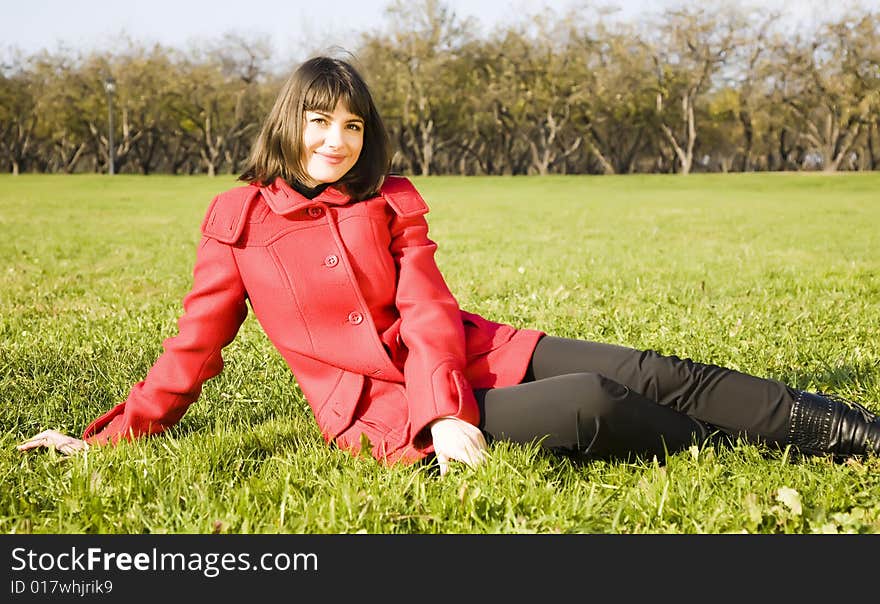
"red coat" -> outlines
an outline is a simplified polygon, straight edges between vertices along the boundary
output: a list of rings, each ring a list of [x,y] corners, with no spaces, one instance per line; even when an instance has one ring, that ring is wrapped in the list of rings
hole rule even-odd
[[[199,395],[204,381],[218,374],[224,366],[220,351],[234,338],[247,313],[247,300],[268,337],[288,364],[311,407],[325,439],[353,452],[359,450],[362,432],[371,440],[373,456],[388,461],[416,461],[432,451],[428,423],[441,416],[454,416],[476,425],[480,419],[472,389],[514,385],[521,381],[542,331],[516,329],[461,310],[433,260],[436,244],[429,239],[425,202],[406,178],[388,176],[380,195],[357,203],[331,186],[310,201],[279,179],[270,187],[244,186],[220,194],[213,201],[202,224],[192,289],[184,299],[178,334],[164,341],[164,350],[143,381],[133,386],[127,399],[91,423],[82,437],[93,444],[159,432],[176,423]]]

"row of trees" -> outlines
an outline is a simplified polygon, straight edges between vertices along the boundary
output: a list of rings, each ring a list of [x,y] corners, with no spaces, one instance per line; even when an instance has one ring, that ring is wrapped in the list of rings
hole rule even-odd
[[[778,15],[757,11],[682,9],[633,23],[601,10],[534,16],[479,36],[476,22],[461,20],[439,0],[389,4],[387,30],[362,33],[352,53],[371,86],[396,145],[395,170],[412,174],[513,174],[800,170],[875,170],[880,168],[880,11],[860,10],[825,23],[811,35],[787,33]],[[113,152],[117,172],[217,173],[239,171],[262,119],[287,73],[270,70],[270,49],[259,43],[229,34],[208,48],[186,51],[159,46],[148,48],[132,43],[123,53],[45,53],[8,60],[0,75],[0,170],[51,172],[106,171],[111,160],[106,79],[115,78]]]

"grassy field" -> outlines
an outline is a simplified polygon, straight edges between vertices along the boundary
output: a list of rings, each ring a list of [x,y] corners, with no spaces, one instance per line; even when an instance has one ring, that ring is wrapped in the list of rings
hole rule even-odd
[[[231,177],[0,176],[0,449],[0,530],[4,533],[575,533],[775,533],[880,532],[880,458],[837,463],[754,446],[684,451],[664,460],[580,461],[531,447],[494,444],[491,462],[475,470],[459,466],[441,479],[430,467],[388,467],[326,447],[289,370],[251,316],[224,355],[227,364],[180,423],[166,435],[115,448],[97,448],[68,460],[52,452],[19,454],[13,446],[46,427],[79,435],[89,421],[123,398],[157,358],[163,339],[176,333],[176,320],[189,285],[199,224],[212,195],[235,184]],[[552,333],[656,350],[782,380],[797,388],[830,390],[880,410],[880,173],[830,176],[773,174],[609,177],[413,178],[433,209],[429,218],[439,264],[462,307],[492,319]]]

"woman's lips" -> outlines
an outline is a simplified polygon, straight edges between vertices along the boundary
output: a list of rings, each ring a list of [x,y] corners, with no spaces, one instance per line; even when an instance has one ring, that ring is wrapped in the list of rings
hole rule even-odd
[[[333,164],[339,164],[343,162],[346,156],[342,155],[329,155],[322,153],[317,153],[322,159],[328,163]]]

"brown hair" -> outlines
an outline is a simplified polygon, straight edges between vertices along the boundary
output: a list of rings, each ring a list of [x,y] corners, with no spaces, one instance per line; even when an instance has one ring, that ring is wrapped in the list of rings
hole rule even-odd
[[[349,196],[358,201],[376,194],[390,168],[391,156],[390,139],[366,83],[352,65],[341,60],[323,56],[318,56],[305,61],[291,75],[280,91],[253,145],[246,167],[239,180],[268,186],[279,176],[290,182],[308,182],[302,160],[304,117],[306,110],[333,112],[338,102],[342,102],[348,110],[364,120],[364,138],[363,147],[356,163],[338,182]]]

